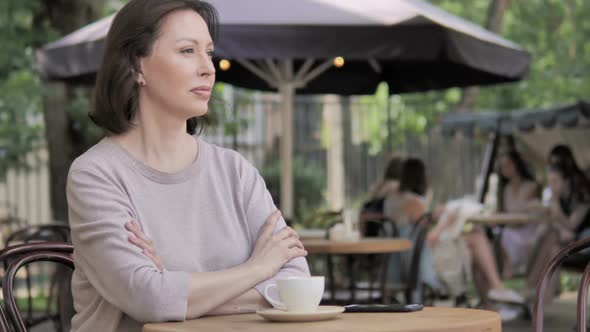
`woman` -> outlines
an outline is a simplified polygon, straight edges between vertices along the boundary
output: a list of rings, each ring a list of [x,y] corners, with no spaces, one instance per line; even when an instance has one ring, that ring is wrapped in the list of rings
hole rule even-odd
[[[309,276],[309,271],[305,258],[306,252],[294,231],[285,225],[256,169],[236,152],[214,146],[192,136],[208,110],[208,103],[215,78],[212,56],[217,17],[214,8],[199,0],[131,0],[115,17],[106,40],[102,63],[97,78],[94,109],[91,116],[94,122],[108,132],[108,136],[77,159],[70,168],[67,191],[76,269],[72,278],[72,288],[76,313],[72,321],[72,331],[140,331],[142,323],[189,319],[209,315],[251,312],[269,305],[260,292],[276,278],[295,275]]]
[[[412,233],[413,225],[417,223],[428,211],[425,196],[427,189],[427,182],[425,166],[421,159],[409,158],[402,164],[398,190],[390,192],[385,199],[384,204],[384,215],[394,221],[399,231],[401,237],[412,238]],[[439,284],[433,266],[432,258],[429,247],[425,243],[420,263],[420,280],[434,290],[438,290]],[[395,279],[399,278],[399,262],[394,261],[390,265],[392,269],[389,274]],[[395,255],[391,255],[395,261]]]
[[[384,175],[383,180],[377,183],[370,188],[368,194],[368,200],[363,204],[359,218],[361,222],[361,227],[363,236],[370,237],[375,237],[379,235],[379,231],[381,228],[381,224],[384,218],[384,201],[387,196],[396,192],[399,188],[399,181],[403,160],[398,157],[393,157],[388,163]]]
[[[399,189],[399,180],[401,175],[401,171],[403,164],[403,159],[399,157],[392,157],[389,161],[385,170],[382,181],[372,186],[369,190],[369,200],[382,199]]]
[[[568,146],[559,144],[553,147],[548,156],[548,165],[554,165],[561,164],[563,168],[568,169],[571,173],[569,177],[572,185],[576,187],[576,191],[583,195],[590,196],[590,181],[587,176],[578,165],[571,150]]]
[[[505,213],[526,213],[531,207],[531,203],[538,200],[540,191],[539,187],[524,161],[518,152],[514,150],[510,150],[499,157],[499,173],[500,177],[498,192],[498,211]],[[536,224],[533,224],[520,227],[512,227],[504,229],[502,233],[501,244],[504,251],[506,261],[504,265],[506,275],[511,275],[512,271],[523,271],[526,264],[526,255],[537,226]]]
[[[564,159],[550,160],[553,164],[549,165],[547,180],[552,193],[549,208],[549,217],[551,221],[548,227],[543,230],[539,243],[543,245],[537,246],[528,275],[526,294],[532,297],[539,277],[548,260],[556,255],[564,245],[572,241],[590,236],[590,192],[583,184],[587,180],[581,172],[576,172],[577,166],[572,156]],[[556,292],[558,278],[554,278],[554,282],[552,282],[546,291],[546,301],[551,301]]]
[[[433,251],[437,251],[435,256],[440,257],[450,256],[457,260],[462,259],[466,260],[467,265],[470,260],[473,264],[473,272],[475,276],[474,281],[484,307],[489,307],[488,299],[492,299],[500,302],[523,303],[524,299],[521,295],[510,289],[505,288],[500,277],[494,256],[492,246],[490,242],[482,230],[477,228],[468,232],[462,234],[462,238],[454,239],[459,243],[456,247],[461,248],[462,246],[461,241],[465,241],[465,246],[469,253],[467,260],[462,253],[442,253],[438,251],[451,246],[439,240],[442,234],[454,227],[456,222],[463,222],[478,208],[470,206],[470,202],[453,202],[446,205],[441,217],[436,225],[429,233],[427,239]],[[516,317],[516,313],[506,308],[501,307],[499,311],[504,320],[509,320]]]

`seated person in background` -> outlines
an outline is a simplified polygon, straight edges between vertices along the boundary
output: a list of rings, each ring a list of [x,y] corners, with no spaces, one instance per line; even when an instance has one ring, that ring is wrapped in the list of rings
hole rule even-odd
[[[400,233],[400,237],[412,239],[412,233],[413,225],[417,222],[428,212],[424,196],[427,189],[427,182],[425,166],[420,159],[410,158],[403,163],[400,176],[399,190],[390,192],[385,199],[384,204],[384,215],[394,221]],[[426,243],[423,248],[422,257],[420,264],[420,280],[426,284],[434,290],[438,290],[439,286],[433,266],[432,258],[429,247]],[[389,265],[395,268],[395,263]]]
[[[360,219],[363,232],[363,236],[377,236],[380,225],[376,225],[384,218],[385,218],[383,208],[385,198],[390,194],[396,192],[399,188],[399,181],[403,159],[394,156],[388,163],[384,175],[383,180],[375,184],[369,189],[368,196],[368,200],[364,203],[360,213]]]
[[[510,150],[499,157],[499,183],[497,205],[498,203],[498,212],[511,213],[523,213],[527,212],[534,202],[539,200],[540,189],[528,167],[518,152],[514,150]],[[517,227],[507,227],[503,230],[501,241],[502,248],[505,254],[504,274],[508,276],[512,275],[513,271],[523,273],[526,271],[528,249],[532,244],[533,235],[536,233],[537,223]]]
[[[553,147],[549,154],[548,159],[548,165],[564,164],[563,166],[571,170],[572,174],[572,181],[582,188],[588,192],[590,192],[590,183],[589,176],[590,168],[585,172],[580,168],[575,159],[573,153],[569,147],[565,145],[560,144]],[[551,196],[551,187],[549,185],[548,195],[550,199]]]
[[[399,181],[404,160],[399,157],[393,157],[388,163],[382,181],[372,186],[369,190],[368,197],[369,195],[369,200],[376,199],[383,199],[389,194],[398,190],[399,188]]]
[[[559,155],[552,153],[547,179],[551,190],[551,197],[548,209],[551,223],[546,225],[542,225],[541,236],[528,271],[526,294],[530,296],[534,294],[537,281],[545,265],[552,258],[561,250],[564,245],[572,241],[590,236],[590,189],[587,184],[588,180],[578,166],[571,152]],[[546,301],[551,301],[556,292],[558,278],[554,278],[546,291]]]
[[[520,303],[524,302],[524,298],[514,291],[504,287],[499,274],[491,244],[484,232],[479,227],[465,232],[463,226],[469,217],[482,211],[483,207],[481,204],[465,199],[448,202],[440,212],[441,216],[436,225],[429,233],[427,238],[434,255],[437,273],[441,276],[441,280],[448,279],[442,276],[447,275],[451,278],[461,277],[457,271],[444,271],[445,267],[449,269],[452,265],[462,269],[464,273],[468,273],[472,270],[466,264],[473,263],[474,272],[477,276],[474,281],[484,307],[489,305],[487,298],[503,302],[515,302]],[[506,308],[501,307],[499,311],[503,319],[515,318],[517,313]],[[449,280],[445,282],[450,285],[459,283],[455,280]],[[459,251],[461,250],[469,250],[465,253]],[[457,262],[450,262],[453,258]],[[467,282],[471,278],[465,278]],[[461,289],[455,285],[455,289]]]

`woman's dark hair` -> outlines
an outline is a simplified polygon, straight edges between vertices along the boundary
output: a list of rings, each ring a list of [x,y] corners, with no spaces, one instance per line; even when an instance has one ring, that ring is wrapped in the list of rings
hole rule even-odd
[[[500,155],[500,157],[507,157],[513,164],[519,177],[523,179],[528,180],[535,182],[536,181],[533,175],[530,171],[526,163],[517,150],[511,148],[510,150]],[[499,211],[505,211],[504,202],[503,200],[504,190],[509,181],[509,179],[504,176],[500,170],[498,171],[499,179],[499,183],[497,195],[498,197],[497,202]]]
[[[418,195],[423,196],[425,195],[427,187],[427,182],[426,171],[424,163],[420,159],[414,158],[409,158],[403,163],[402,167],[400,179],[400,192],[412,192]]]
[[[584,203],[590,200],[590,181],[579,167],[570,148],[565,145],[556,145],[550,152],[548,158],[549,170],[556,172],[568,183],[570,190],[568,200],[574,199]]]
[[[556,163],[562,163],[562,166],[572,169],[574,168],[580,170],[575,160],[573,153],[569,147],[562,144],[560,144],[553,147],[550,152],[548,158],[548,164],[550,165]]]
[[[384,180],[398,180],[400,179],[403,162],[403,159],[399,157],[394,157],[392,158],[391,158],[387,165],[387,167],[384,174]]]
[[[132,125],[132,121],[138,111],[138,105],[139,87],[137,81],[137,75],[139,71],[139,59],[149,55],[156,40],[159,36],[160,30],[164,17],[173,12],[183,10],[192,10],[198,13],[207,24],[211,36],[215,41],[218,27],[218,15],[215,9],[208,3],[197,0],[131,0],[118,12],[114,18],[106,39],[100,67],[98,71],[94,95],[94,108],[89,115],[95,124],[113,134],[120,134],[126,132]],[[187,132],[192,135],[196,133],[199,126],[201,130],[206,123],[205,117],[194,117],[187,120]]]

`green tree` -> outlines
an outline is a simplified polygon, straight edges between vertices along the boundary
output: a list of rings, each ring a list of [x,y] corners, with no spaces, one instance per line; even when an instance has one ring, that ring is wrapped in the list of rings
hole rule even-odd
[[[89,23],[106,14],[103,0],[29,0],[25,1],[13,0],[2,0],[0,4],[0,27],[3,50],[0,54],[0,181],[8,168],[28,166],[25,159],[28,153],[41,146],[46,146],[49,151],[51,182],[51,205],[54,220],[67,221],[67,205],[64,191],[66,178],[70,163],[89,143],[88,137],[92,136],[92,132],[87,125],[86,119],[88,91],[60,84],[48,84],[42,81],[35,69],[34,60],[35,50],[44,44]]]
[[[2,52],[0,52],[0,182],[4,178],[8,169],[12,167],[25,167],[29,166],[25,159],[28,153],[39,147],[42,136],[42,119],[40,115],[43,92],[42,84],[34,70],[34,47],[57,36],[51,30],[33,31],[31,27],[34,19],[34,12],[39,10],[39,3],[32,1],[1,1],[0,6],[0,38],[2,46]]]

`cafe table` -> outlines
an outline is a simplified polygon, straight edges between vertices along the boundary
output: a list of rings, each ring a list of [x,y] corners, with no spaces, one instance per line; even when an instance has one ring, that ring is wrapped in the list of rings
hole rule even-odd
[[[343,313],[331,320],[312,322],[294,322],[286,323],[270,322],[265,320],[257,314],[250,314],[219,316],[213,316],[179,322],[148,324],[144,325],[143,332],[181,332],[208,331],[223,332],[236,331],[247,332],[251,331],[262,332],[272,331],[291,332],[299,331],[316,332],[421,332],[501,332],[501,319],[497,312],[474,309],[438,307],[428,307],[421,311],[409,313]]]
[[[355,271],[353,265],[354,255],[365,254],[381,254],[386,256],[382,257],[384,264],[388,264],[388,254],[398,252],[409,251],[412,247],[412,242],[406,239],[396,238],[363,238],[356,240],[339,240],[317,239],[302,239],[302,243],[309,254],[325,254],[327,258],[327,272],[330,289],[331,301],[335,302],[335,296],[336,292],[335,287],[333,265],[331,255],[345,255],[347,260],[348,274],[351,280],[349,290],[351,297],[350,299],[351,303],[355,303],[356,284]],[[382,275],[381,286],[383,291],[384,284],[387,279],[387,275]]]
[[[536,218],[530,214],[520,213],[494,213],[492,214],[487,214],[475,215],[468,218],[467,221],[471,223],[476,225],[487,226],[519,226],[528,224],[533,223],[537,223],[541,222],[543,218]]]
[[[317,239],[302,239],[302,242],[306,250],[311,254],[369,254],[390,253],[410,250],[412,246],[412,242],[406,239],[394,238],[362,238],[358,240],[339,240]]]

